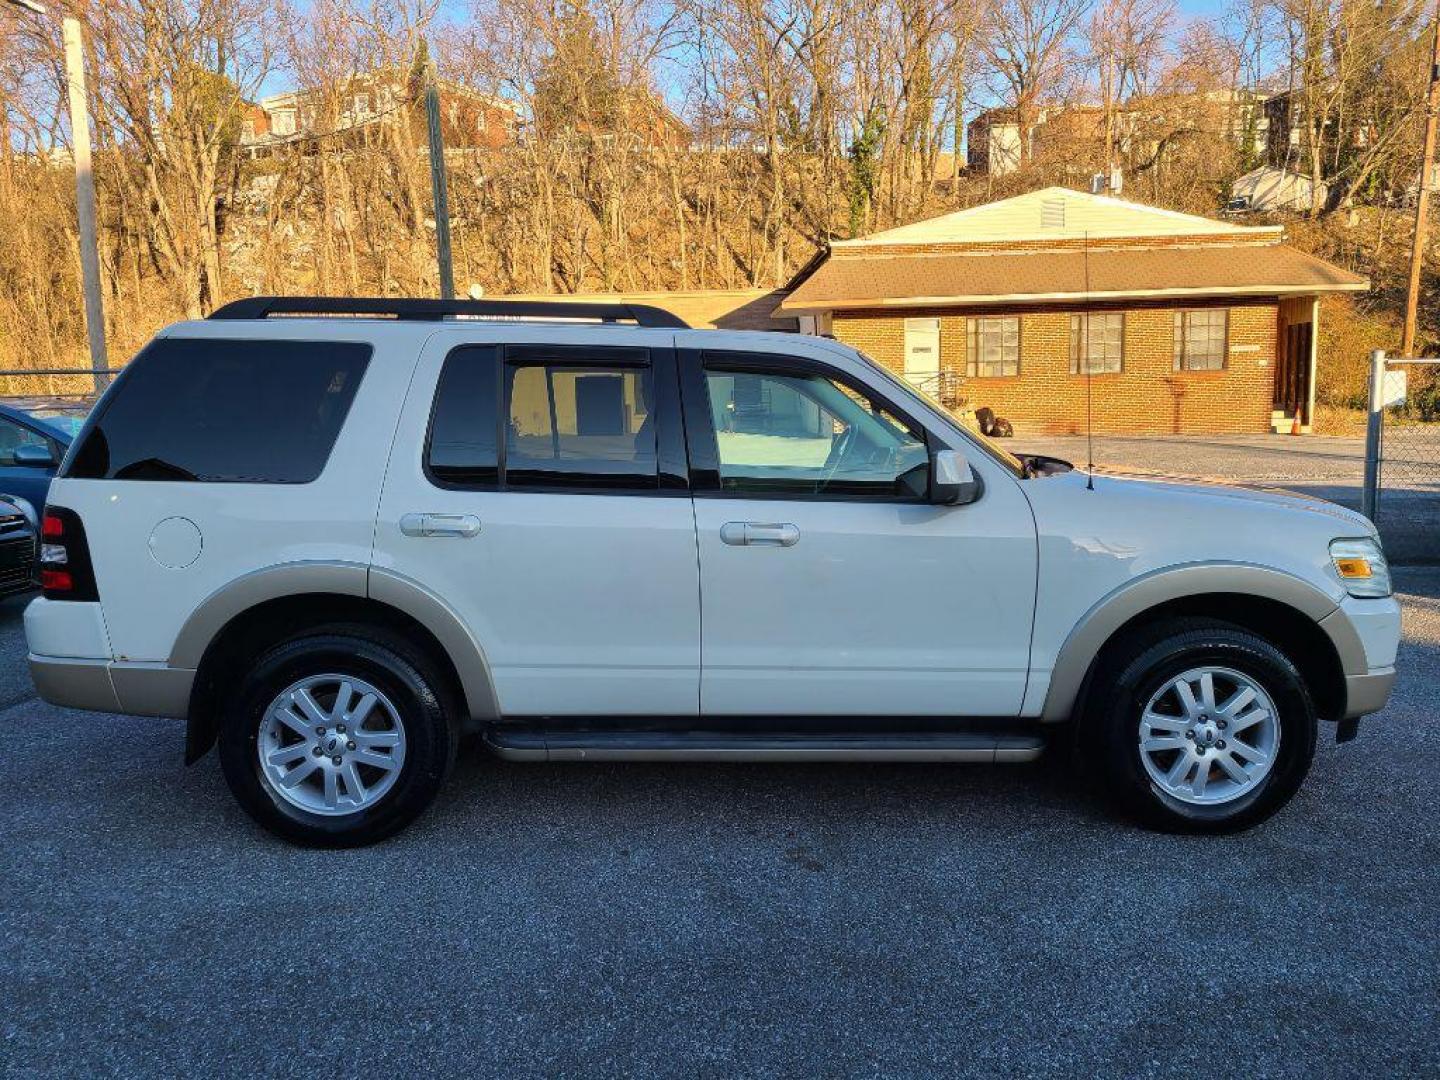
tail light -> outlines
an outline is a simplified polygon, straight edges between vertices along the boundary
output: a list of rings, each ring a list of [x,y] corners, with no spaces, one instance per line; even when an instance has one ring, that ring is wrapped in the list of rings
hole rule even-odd
[[[98,594],[83,523],[74,511],[61,507],[47,506],[42,519],[39,563],[40,569],[40,582],[46,598],[52,600],[97,601]]]

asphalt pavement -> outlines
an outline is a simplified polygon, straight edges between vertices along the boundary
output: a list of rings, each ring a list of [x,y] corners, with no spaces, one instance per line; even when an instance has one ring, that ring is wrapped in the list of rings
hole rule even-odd
[[[1245,835],[1210,840],[1149,834],[1115,818],[1087,782],[1063,767],[511,765],[468,747],[437,807],[403,835],[375,848],[342,853],[297,850],[259,831],[230,799],[213,756],[186,770],[179,722],[65,712],[34,700],[24,667],[19,601],[0,603],[0,793],[0,1072],[7,1076],[177,1075],[788,1076],[1363,1076],[1440,1074],[1440,853],[1435,778],[1440,775],[1440,570],[1401,571],[1407,631],[1393,703],[1345,747],[1326,736],[1304,789],[1279,817]]]

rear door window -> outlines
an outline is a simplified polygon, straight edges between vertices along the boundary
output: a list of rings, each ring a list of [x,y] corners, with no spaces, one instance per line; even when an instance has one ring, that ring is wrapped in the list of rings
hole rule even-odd
[[[308,483],[320,477],[370,359],[371,346],[358,343],[168,338],[154,341],[128,366],[84,436],[66,475],[90,479],[273,483]]]
[[[425,464],[432,479],[443,486],[476,489],[596,491],[650,491],[659,486],[655,375],[648,349],[627,347],[511,346],[503,353],[491,346],[463,346],[448,355],[438,384]]]

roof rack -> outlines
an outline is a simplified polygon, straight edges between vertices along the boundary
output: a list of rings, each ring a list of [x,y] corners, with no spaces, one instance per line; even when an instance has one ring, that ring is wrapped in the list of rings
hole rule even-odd
[[[212,320],[238,320],[261,319],[273,316],[373,316],[407,320],[439,321],[448,318],[581,320],[608,323],[630,322],[641,327],[687,329],[689,324],[672,313],[651,305],[620,303],[491,299],[465,300],[318,297],[260,297],[236,300],[217,309],[208,316]]]

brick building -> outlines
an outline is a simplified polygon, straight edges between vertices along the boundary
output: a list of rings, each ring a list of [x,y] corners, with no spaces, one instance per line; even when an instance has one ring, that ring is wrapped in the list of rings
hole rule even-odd
[[[775,314],[799,318],[802,332],[828,334],[855,347],[955,408],[989,407],[1025,432],[1083,432],[1090,400],[1097,430],[1137,433],[1245,433],[1290,430],[1296,415],[1307,429],[1313,411],[1316,327],[1321,293],[1367,290],[1368,280],[1284,245],[1281,227],[1247,227],[1061,188],[1049,188],[851,241],[835,242],[793,280]]]

